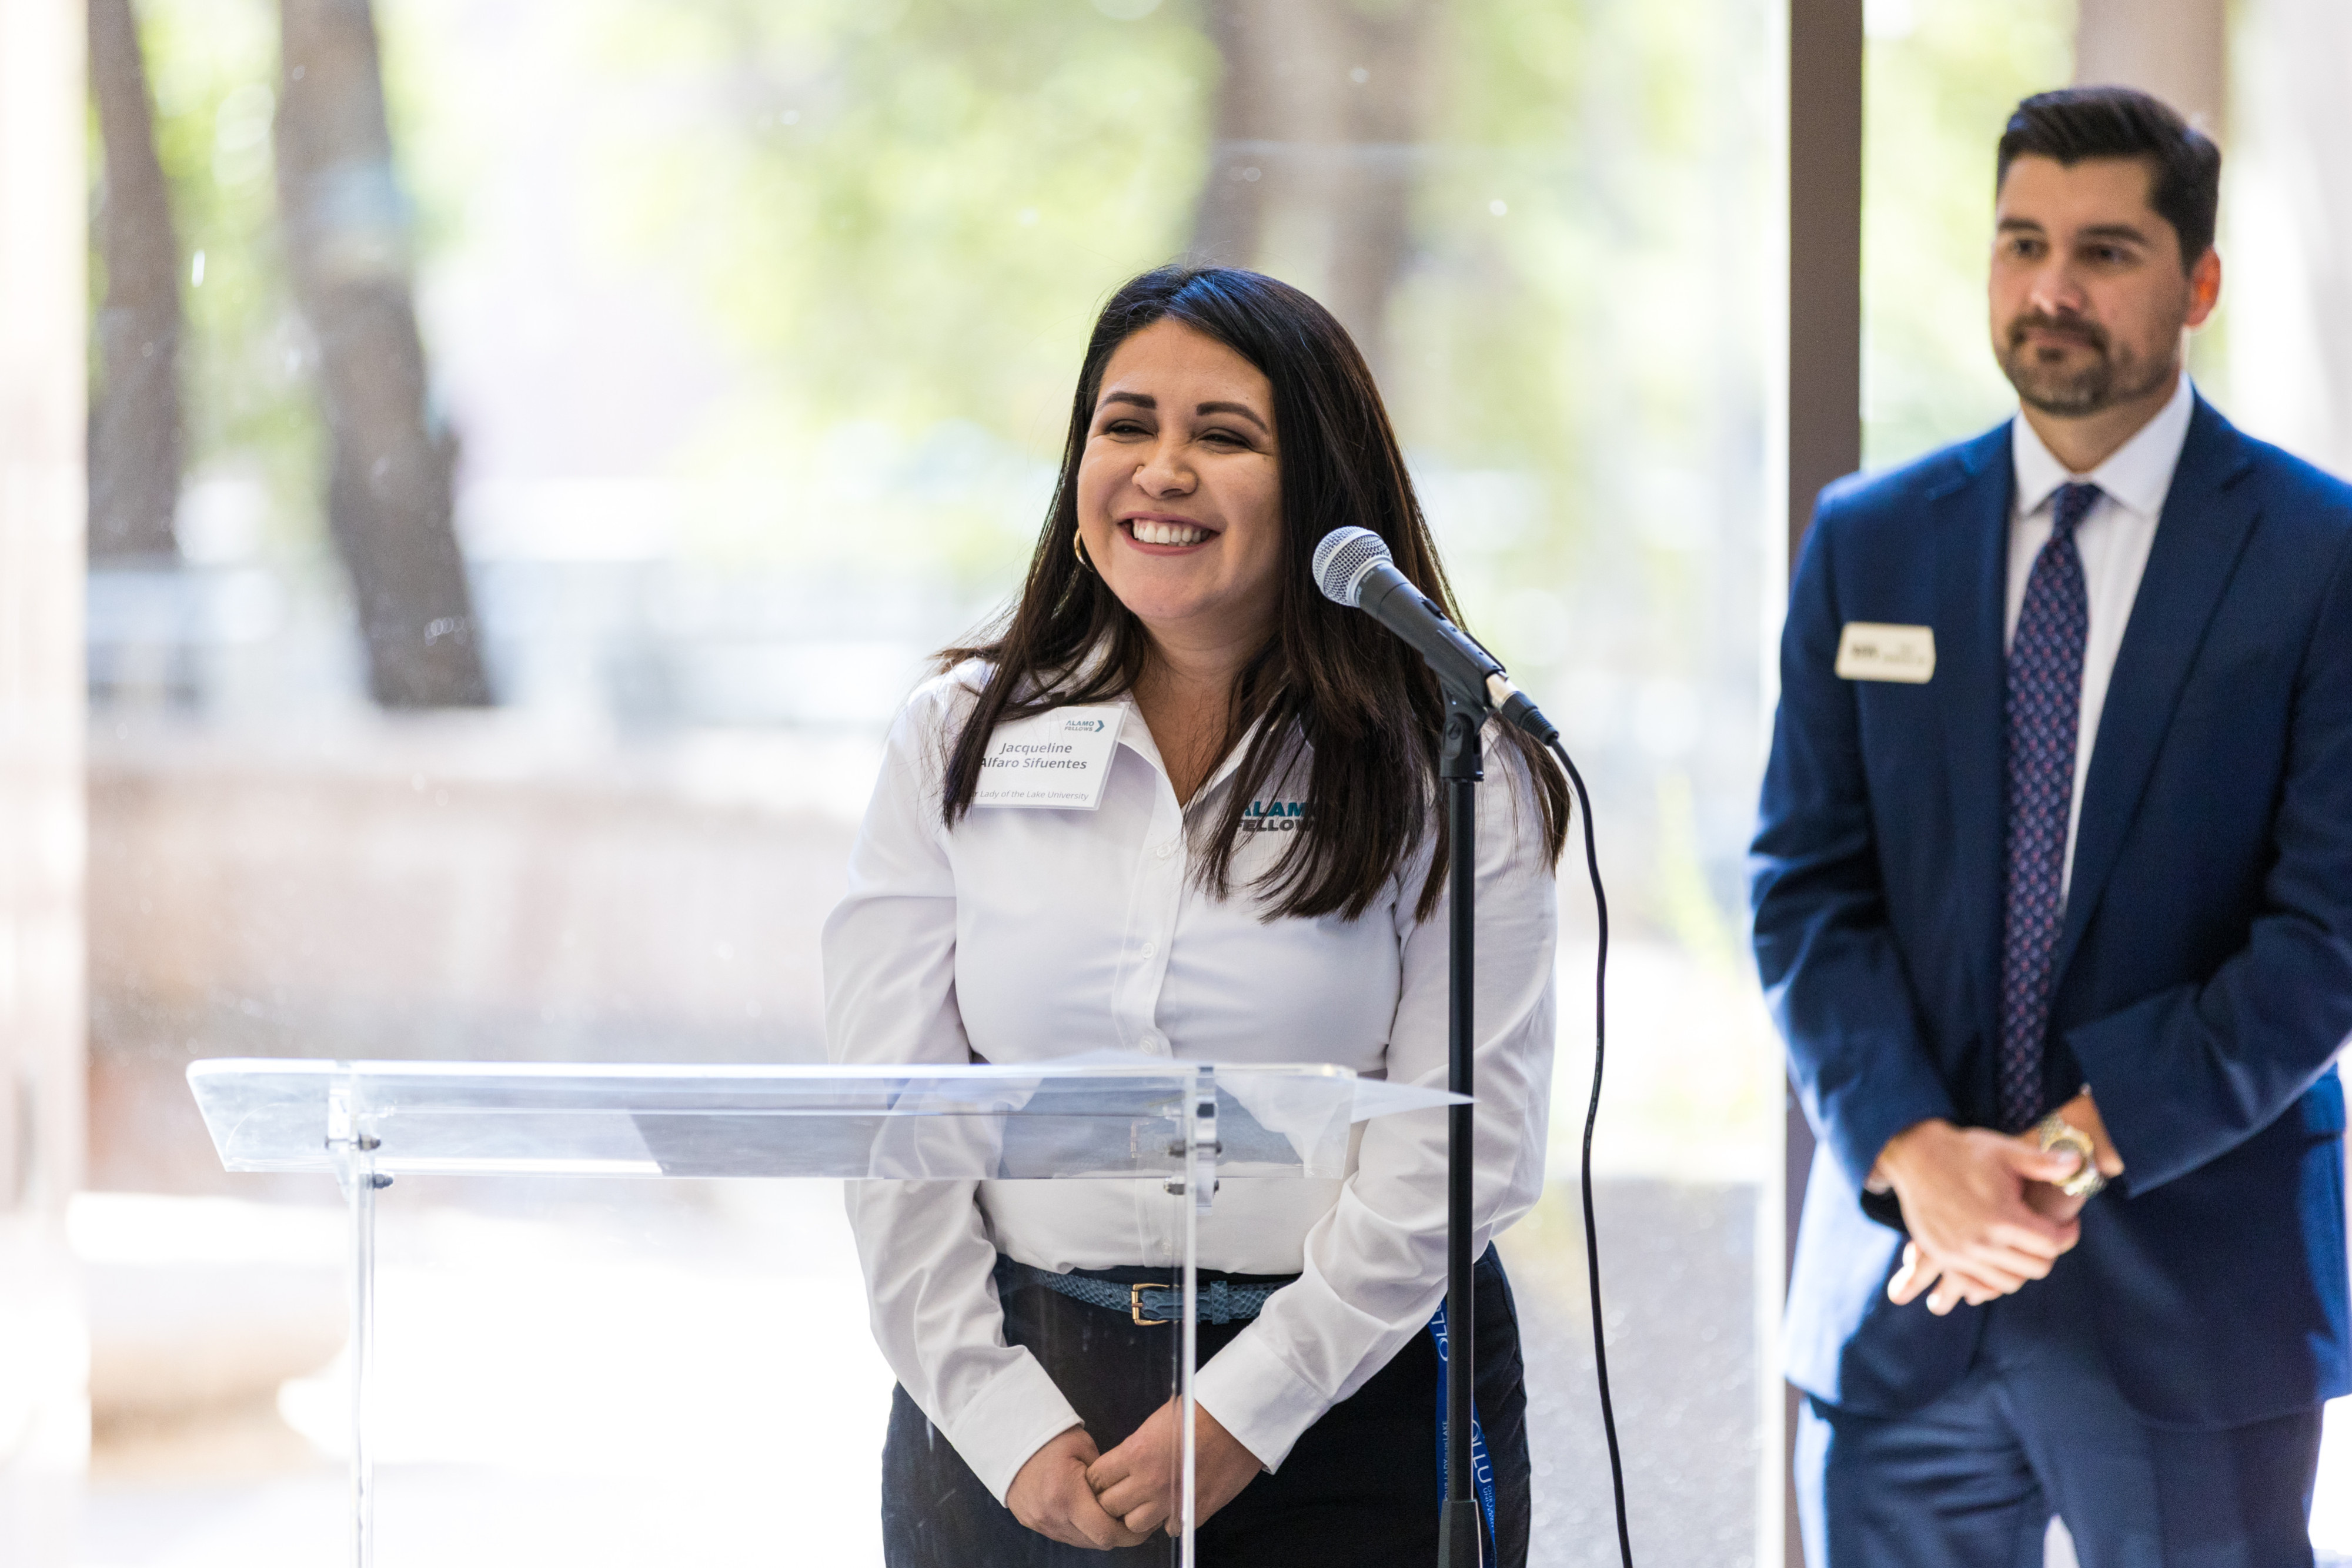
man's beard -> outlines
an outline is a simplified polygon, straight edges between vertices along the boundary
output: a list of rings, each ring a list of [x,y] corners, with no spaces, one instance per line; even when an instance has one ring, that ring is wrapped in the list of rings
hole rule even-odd
[[[2118,355],[2105,329],[2091,322],[2029,312],[2011,321],[2000,363],[2024,405],[2060,417],[2084,417],[2154,392],[2175,373],[2176,366],[2168,361],[2161,365],[2145,362],[2127,350]],[[2035,329],[2072,336],[2094,356],[2088,364],[2071,369],[2037,362],[2038,347],[2026,342],[2025,333]]]

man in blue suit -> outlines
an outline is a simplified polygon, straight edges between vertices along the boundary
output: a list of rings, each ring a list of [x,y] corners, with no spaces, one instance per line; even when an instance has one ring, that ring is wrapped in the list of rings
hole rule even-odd
[[[2085,1568],[2256,1568],[2305,1563],[2323,1401],[2349,1391],[2343,1092],[2333,1061],[2352,1034],[2352,488],[2237,431],[2188,384],[2181,347],[2218,298],[2218,150],[2153,98],[2119,89],[2075,89],[2025,99],[2000,138],[1990,293],[1993,347],[2022,404],[2015,421],[1890,473],[1840,481],[1822,494],[1796,571],[1781,655],[1782,694],[1753,855],[1754,948],[1819,1146],[1804,1205],[1784,1343],[1787,1375],[1807,1396],[1798,1436],[1800,1506],[1811,1568],[2011,1568],[2038,1563],[2049,1518],[2063,1516]]]

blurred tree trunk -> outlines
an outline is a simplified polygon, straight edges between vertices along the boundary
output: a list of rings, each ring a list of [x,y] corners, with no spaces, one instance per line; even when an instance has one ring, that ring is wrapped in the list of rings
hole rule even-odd
[[[1433,94],[1434,25],[1444,0],[1209,0],[1209,30],[1223,59],[1210,166],[1196,210],[1192,253],[1198,260],[1274,269],[1315,292],[1345,324],[1377,370],[1383,356],[1389,301],[1407,256],[1411,201]]]
[[[1191,249],[1192,257],[1201,264],[1247,267],[1256,259],[1264,227],[1265,176],[1277,131],[1273,62],[1264,45],[1279,0],[1209,0],[1207,27],[1221,58],[1222,72],[1213,110],[1213,139],[1209,166],[1196,206]]]
[[[176,356],[181,340],[180,253],[154,139],[150,93],[130,0],[88,0],[89,73],[104,154],[98,243],[107,289],[95,320],[98,387],[89,419],[88,549],[93,559],[169,558],[175,554],[173,521],[182,471],[183,431]]]
[[[2081,83],[2125,85],[2148,90],[2219,138],[2224,125],[2228,57],[2227,0],[2080,0],[2076,34],[2076,80]]]
[[[275,141],[280,205],[294,290],[318,343],[320,387],[333,451],[328,506],[331,533],[349,572],[368,658],[372,694],[380,705],[399,708],[479,706],[489,700],[451,509],[455,443],[428,416],[426,371],[410,283],[410,212],[394,175],[375,27],[369,0],[281,0],[281,87]]]

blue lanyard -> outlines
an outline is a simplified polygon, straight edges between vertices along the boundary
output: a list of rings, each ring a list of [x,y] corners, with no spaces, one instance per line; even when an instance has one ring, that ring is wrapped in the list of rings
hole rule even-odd
[[[1471,1428],[1471,1466],[1475,1492],[1486,1526],[1481,1543],[1481,1568],[1492,1568],[1496,1560],[1496,1499],[1493,1470],[1473,1399]],[[1441,1303],[1428,1327],[1435,1343],[1438,1363],[1436,1439],[1439,1493],[1441,1499],[1447,1495],[1447,1393],[1448,1334],[1444,1304]]]

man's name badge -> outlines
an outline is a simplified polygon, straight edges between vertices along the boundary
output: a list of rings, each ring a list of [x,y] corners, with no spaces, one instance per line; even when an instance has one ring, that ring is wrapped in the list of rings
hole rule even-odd
[[[1122,705],[1061,707],[997,727],[986,747],[972,802],[976,806],[1091,810],[1097,809],[1126,710]]]
[[[1837,677],[1848,680],[1926,684],[1931,679],[1937,664],[1933,631],[1929,626],[1850,622],[1843,626],[1834,667]]]

